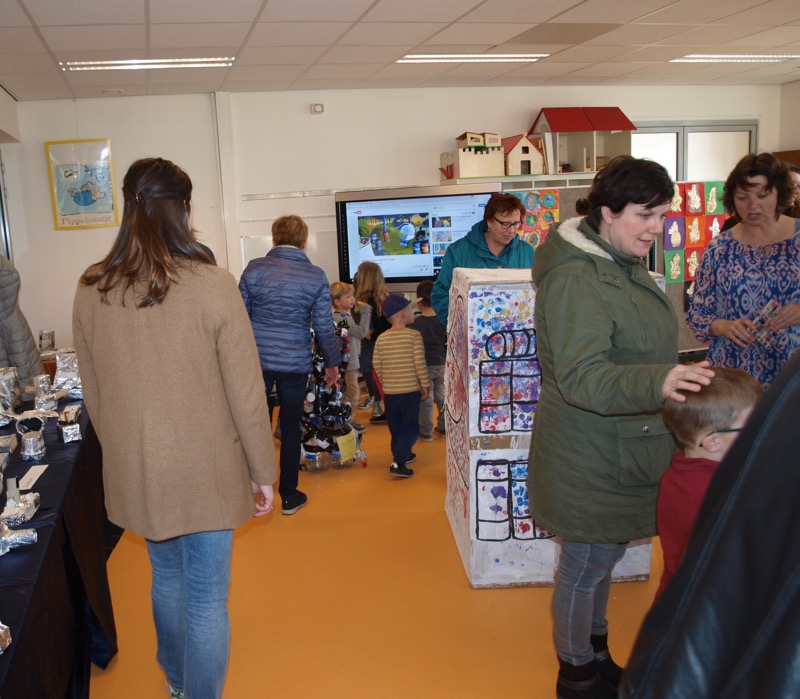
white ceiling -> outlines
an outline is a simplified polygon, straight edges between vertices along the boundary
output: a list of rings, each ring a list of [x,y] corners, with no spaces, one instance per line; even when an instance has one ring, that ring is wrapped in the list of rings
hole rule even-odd
[[[800,0],[0,0],[0,85],[18,101],[110,96],[250,91],[479,86],[777,84],[800,80],[800,59],[777,64],[679,64],[667,62],[689,53],[800,53]],[[63,73],[57,61],[210,56],[236,56],[232,68],[184,69]],[[533,64],[457,64],[397,65],[393,61],[408,53],[551,53],[550,57]]]

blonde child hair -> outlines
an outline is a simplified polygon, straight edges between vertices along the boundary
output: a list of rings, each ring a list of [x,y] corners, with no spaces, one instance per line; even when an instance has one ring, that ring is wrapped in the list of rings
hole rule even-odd
[[[331,298],[334,300],[341,298],[349,294],[355,294],[353,285],[345,282],[337,281],[330,284]]]

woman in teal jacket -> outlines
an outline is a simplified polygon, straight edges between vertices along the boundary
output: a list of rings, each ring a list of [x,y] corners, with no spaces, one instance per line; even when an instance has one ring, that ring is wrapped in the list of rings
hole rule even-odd
[[[560,537],[562,545],[552,603],[554,639],[560,665],[556,694],[562,699],[615,697],[621,669],[608,656],[606,611],[612,568],[623,557],[628,541],[655,535],[655,506],[659,479],[676,447],[660,415],[665,397],[684,400],[677,390],[699,390],[713,375],[706,362],[693,366],[677,365],[677,322],[670,302],[649,275],[643,259],[662,230],[674,186],[664,168],[654,162],[621,156],[611,161],[595,178],[588,196],[588,217],[567,220],[551,231],[536,256],[531,277],[537,290],[535,313],[537,344],[543,380],[529,462],[529,494],[534,521]]]
[[[517,235],[526,214],[525,207],[519,198],[512,194],[493,193],[484,208],[484,218],[473,226],[467,235],[448,247],[438,276],[431,294],[431,303],[441,323],[447,328],[449,305],[449,293],[452,280],[453,269],[458,267],[479,269],[496,268],[526,269],[531,267],[534,256],[534,248]]]

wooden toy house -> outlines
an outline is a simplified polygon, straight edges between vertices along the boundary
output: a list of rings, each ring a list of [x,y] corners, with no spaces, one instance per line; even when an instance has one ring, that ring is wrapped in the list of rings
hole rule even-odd
[[[544,147],[548,174],[563,172],[593,172],[599,170],[610,158],[631,152],[631,132],[637,128],[618,107],[563,107],[563,108],[542,108],[528,132],[528,137],[542,137]]]
[[[502,139],[505,157],[506,176],[521,175],[542,174],[546,173],[544,152],[541,139],[533,139],[523,134]]]
[[[499,136],[493,133],[466,132],[456,138],[457,151],[440,154],[440,170],[444,179],[454,179],[474,177],[492,177],[505,175],[505,161],[503,145]]]

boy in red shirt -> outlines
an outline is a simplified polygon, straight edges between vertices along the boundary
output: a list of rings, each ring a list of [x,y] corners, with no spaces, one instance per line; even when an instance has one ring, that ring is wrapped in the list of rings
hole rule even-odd
[[[661,594],[677,570],[689,541],[698,512],[715,471],[735,440],[762,392],[762,386],[752,377],[739,369],[712,367],[715,374],[710,384],[696,393],[685,391],[686,401],[681,403],[667,398],[664,407],[664,422],[673,432],[684,450],[673,455],[670,466],[661,477],[657,505],[657,528],[663,550],[664,568],[656,598]]]

